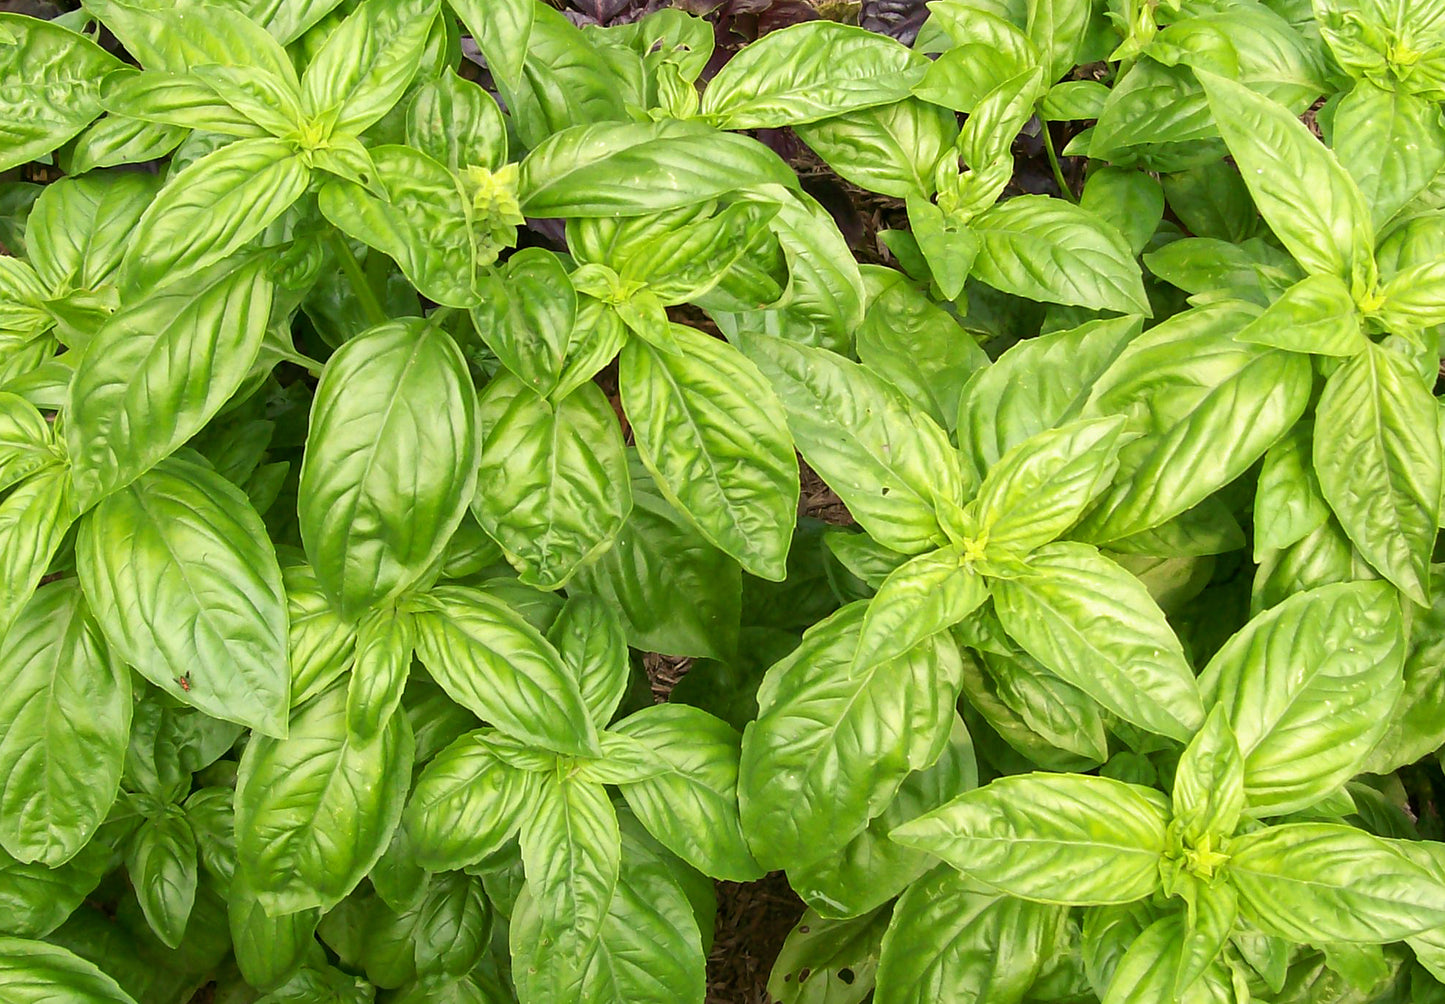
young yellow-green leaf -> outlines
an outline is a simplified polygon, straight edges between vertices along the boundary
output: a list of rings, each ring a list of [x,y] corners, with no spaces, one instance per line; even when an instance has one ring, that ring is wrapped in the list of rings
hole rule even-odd
[[[464,515],[475,486],[478,448],[475,395],[464,356],[447,333],[418,319],[386,323],[348,341],[326,363],[312,408],[298,492],[300,532],[314,571],[343,614],[354,618],[373,605],[395,598],[409,587],[435,562]]]
[[[1308,273],[1334,275],[1352,286],[1373,277],[1374,230],[1368,208],[1359,189],[1334,156],[1289,109],[1239,83],[1204,71],[1197,71],[1216,124],[1236,162],[1262,216],[1288,250]]]
[[[236,827],[238,870],[268,913],[293,913],[313,907],[330,909],[350,893],[383,854],[400,819],[411,777],[414,739],[407,715],[393,714],[379,736],[362,746],[349,737],[346,719],[347,687],[334,685],[293,714],[286,740],[254,735],[242,756],[237,778]]]
[[[776,31],[747,46],[710,81],[702,98],[701,113],[723,129],[734,130],[777,127],[814,122],[855,110],[904,100],[928,67],[926,59],[889,37],[829,20],[808,21]]]
[[[1000,1000],[1020,1000],[1046,964],[1059,909],[1000,894],[942,864],[911,886],[898,901],[882,943],[875,999],[876,1004],[937,1004],[941,1000],[986,1000],[990,994]]]
[[[64,948],[38,941],[0,937],[0,989],[13,1004],[48,1004],[60,1000],[70,1004],[137,1004],[113,979],[95,966]]]
[[[806,460],[840,496],[851,513],[878,543],[912,555],[936,546],[946,539],[935,513],[936,496],[957,502],[966,496],[956,452],[939,426],[871,371],[832,352],[762,335],[745,335],[738,342],[767,377],[785,406],[790,430]]]
[[[960,660],[952,640],[942,636],[919,645],[891,662],[853,667],[867,604],[854,602],[807,631],[800,646],[770,669],[758,693],[760,715],[744,732],[739,794],[743,823],[755,857],[764,868],[804,866],[842,847],[887,805],[908,773],[933,764],[947,743],[959,687]]]
[[[1230,726],[1227,707],[1216,704],[1200,730],[1189,743],[1179,761],[1172,793],[1173,818],[1181,827],[1184,838],[1191,846],[1208,835],[1216,839],[1233,834],[1245,805],[1245,764],[1238,742]]]
[[[797,188],[797,176],[771,151],[750,137],[718,132],[698,122],[667,120],[654,123],[604,123],[580,126],[557,133],[535,147],[521,164],[522,211],[530,218],[636,215],[697,204],[737,190],[771,184]],[[638,176],[650,179],[644,187],[632,183]]]
[[[50,425],[39,411],[25,399],[15,394],[0,392],[0,491],[10,488],[44,466],[59,459],[53,447],[53,437]]]
[[[1014,896],[1041,902],[1068,905],[1102,905],[1131,902],[1148,896],[1159,887],[1159,869],[1166,843],[1167,805],[1155,790],[1103,777],[1034,773],[1001,778],[892,831],[892,839],[938,856],[964,874]]]
[[[379,733],[400,703],[412,662],[414,646],[414,626],[409,615],[392,610],[374,611],[363,619],[357,630],[355,652],[348,689],[347,726],[352,738],[360,744],[367,743]]]
[[[1441,305],[1441,297],[1445,290],[1445,265],[1435,259],[1401,270],[1387,282],[1381,291],[1385,301],[1379,312],[1380,320],[1391,329],[1410,334],[1417,329],[1442,323],[1445,319],[1445,309]]]
[[[270,318],[274,290],[261,260],[253,260],[238,267],[228,263],[155,290],[116,314],[97,332],[80,359],[69,389],[65,429],[76,503],[83,510],[136,479],[195,435],[237,392],[258,357]]]
[[[618,723],[615,731],[638,741],[650,756],[663,764],[664,772],[653,778],[620,785],[620,790],[638,818],[654,837],[704,874],[729,881],[751,881],[764,874],[751,855],[742,831],[737,800],[740,736],[730,725],[701,710],[681,704],[667,704],[643,709]]]
[[[475,305],[479,298],[475,274],[480,258],[480,235],[472,227],[470,202],[453,172],[423,152],[404,146],[373,146],[369,151],[378,182],[388,194],[380,199],[361,184],[339,179],[328,182],[320,191],[318,206],[325,217],[343,232],[388,255],[423,295],[441,305],[463,308]]]
[[[960,547],[951,545],[913,558],[888,575],[869,604],[862,628],[854,661],[858,667],[871,667],[900,656],[917,644],[965,619],[988,598],[988,586],[983,576],[971,567]]]
[[[6,115],[0,121],[0,171],[9,170],[44,155],[66,142],[100,114],[99,88],[105,74],[124,66],[90,39],[47,20],[5,12],[0,15],[0,88],[5,94]]]
[[[1390,942],[1445,925],[1445,884],[1433,869],[1427,869],[1397,848],[1400,844],[1351,827],[1324,823],[1302,823],[1269,827],[1237,838],[1229,844],[1228,878],[1238,893],[1242,918],[1263,932],[1297,942]]]
[[[162,815],[146,820],[132,837],[126,856],[126,869],[148,924],[160,941],[172,949],[179,947],[185,934],[195,900],[198,878],[196,835],[180,809],[169,805]]]
[[[1403,689],[1401,669],[1405,655],[1398,595],[1383,582],[1333,584],[1299,593],[1256,617],[1225,643],[1202,672],[1198,681],[1208,703],[1223,705],[1244,759],[1244,784],[1250,816],[1272,816],[1306,808],[1353,776],[1389,723],[1389,713]]]
[[[1442,455],[1435,400],[1410,361],[1390,348],[1374,344],[1332,374],[1317,405],[1313,457],[1322,492],[1355,547],[1374,567],[1417,604],[1428,605],[1428,565],[1438,526],[1442,478]]]
[[[683,353],[677,356],[634,338],[623,349],[620,362],[621,397],[642,458],[668,500],[689,516],[706,538],[739,561],[746,571],[772,581],[782,581],[799,491],[797,463],[780,401],[755,365],[729,344],[682,325],[672,325],[672,333]]]
[[[264,525],[241,490],[205,466],[172,456],[94,508],[76,532],[76,566],[95,617],[116,655],[175,699],[223,720],[244,725],[268,736],[285,736],[290,687],[286,642],[286,600],[277,559]]]
[[[558,255],[541,248],[521,249],[479,287],[483,300],[470,311],[474,329],[503,365],[534,394],[552,396],[568,365],[569,341],[586,319],[578,320],[578,296]],[[611,359],[610,355],[597,363],[599,369]],[[625,336],[619,333],[618,347]]]
[[[418,70],[437,10],[437,0],[367,0],[340,24],[310,61],[300,83],[305,112],[324,127],[326,135],[356,136],[382,117],[398,102]]]
[[[548,589],[561,588],[584,563],[613,544],[633,505],[621,430],[614,411],[599,387],[586,383],[552,404],[531,391],[512,375],[503,371],[483,390],[477,405],[481,440],[480,467],[471,508],[478,522],[503,549],[525,583]]]
[[[982,282],[1007,293],[1052,303],[1083,306],[1129,314],[1151,314],[1139,267],[1119,230],[1088,210],[1063,200],[1027,194],[1003,201],[976,216],[970,223],[981,242],[973,273]]]
[[[57,464],[37,471],[10,492],[0,503],[0,638],[4,635],[31,597],[51,563],[76,516],[66,469]]]
[[[1445,129],[1437,101],[1403,90],[1385,89],[1368,80],[1359,80],[1335,108],[1332,133],[1335,156],[1357,183],[1370,209],[1375,228],[1380,230],[1445,168]]]
[[[19,862],[40,862],[53,868],[73,858],[95,834],[117,796],[127,744],[132,710],[129,672],[109,651],[75,581],[63,580],[40,587],[0,643],[0,771],[6,780],[0,791],[0,845]]]
[[[170,179],[140,219],[120,271],[122,288],[139,290],[173,280],[226,258],[257,236],[291,206],[308,187],[311,171],[288,143],[272,138],[253,138],[230,143],[192,163]]]
[[[466,868],[501,849],[520,827],[524,813],[531,812],[539,797],[539,775],[524,772],[502,763],[487,745],[478,741],[476,732],[458,738],[432,760],[420,774],[402,820],[420,863],[434,871]]]
[[[1204,721],[1204,705],[1179,641],[1142,583],[1090,546],[1072,542],[1055,542],[1036,549],[1015,577],[992,581],[996,612],[1008,632],[1021,647],[1054,673],[1126,720],[1153,732],[1186,742]]]
[[[1368,344],[1351,292],[1344,280],[1332,274],[1315,274],[1307,277],[1290,287],[1258,317],[1251,321],[1235,336],[1239,341],[1275,347],[1295,352],[1350,357],[1364,351]]]
[[[546,639],[501,600],[480,590],[457,586],[438,587],[416,600],[417,652],[433,677],[454,701],[509,734],[541,748],[568,755],[597,756],[597,732],[582,698],[577,679]]]

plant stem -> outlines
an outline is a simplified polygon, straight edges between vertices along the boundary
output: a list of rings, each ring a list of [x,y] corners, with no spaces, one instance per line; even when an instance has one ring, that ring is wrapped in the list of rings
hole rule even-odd
[[[364,273],[360,264],[346,240],[339,232],[332,231],[331,241],[339,262],[348,279],[357,298],[371,323],[377,325],[385,323],[388,318],[374,289]]]
[[[1040,119],[1042,136],[1046,153],[1054,178],[1062,196],[1072,202],[1078,202],[1065,178],[1057,155],[1054,148],[1048,121]]]

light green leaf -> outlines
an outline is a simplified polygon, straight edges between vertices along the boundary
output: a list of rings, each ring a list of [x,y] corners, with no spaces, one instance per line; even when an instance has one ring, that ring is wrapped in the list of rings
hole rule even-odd
[[[871,998],[881,941],[888,924],[889,912],[880,907],[855,918],[830,919],[811,909],[805,912],[784,941],[771,970],[767,986],[769,997],[780,1004],[858,1004]]]
[[[528,43],[536,9],[535,0],[448,0],[448,6],[453,9],[481,48],[489,66],[503,85],[513,90],[521,87],[523,71],[529,49]]]
[[[38,470],[0,501],[0,638],[8,630],[36,589],[49,567],[77,514],[73,506],[66,469],[58,464]]]
[[[567,367],[569,340],[578,326],[578,296],[558,255],[544,249],[522,249],[508,259],[499,272],[481,285],[482,302],[470,312],[477,333],[508,370],[536,395],[552,396]],[[598,368],[611,358],[599,361]]]
[[[1290,287],[1258,317],[1251,321],[1235,336],[1239,341],[1275,347],[1297,352],[1349,357],[1364,351],[1368,344],[1349,288],[1341,278],[1330,274],[1310,275]]]
[[[596,596],[573,589],[547,633],[548,640],[557,650],[563,661],[576,676],[581,694],[593,721],[600,729],[607,726],[625,695],[631,678],[626,632],[618,614],[607,604]]]
[[[965,619],[985,601],[989,595],[988,586],[982,575],[973,569],[967,553],[960,547],[952,545],[911,558],[887,576],[869,603],[853,664],[860,668],[885,662],[903,654],[919,643]]]
[[[0,491],[10,488],[43,467],[59,459],[54,448],[51,427],[42,414],[30,403],[18,395],[0,392]]]
[[[1068,905],[1100,905],[1128,903],[1148,896],[1159,887],[1159,867],[1165,848],[1166,804],[1153,789],[1095,776],[1032,773],[1001,778],[892,831],[892,839],[938,856],[961,872],[1008,894],[1040,902]]]
[[[308,116],[323,125],[326,135],[356,136],[382,117],[399,100],[419,68],[437,10],[437,0],[370,0],[360,6],[330,34],[322,48],[311,59],[301,80],[303,106]]]
[[[359,745],[372,741],[399,707],[413,658],[414,626],[409,616],[390,610],[374,611],[363,619],[357,631],[354,657],[348,689],[347,726],[351,736]]]
[[[329,909],[350,893],[383,854],[400,819],[411,774],[413,735],[406,715],[393,715],[377,738],[365,745],[357,745],[346,729],[346,688],[337,684],[295,712],[286,740],[254,735],[243,753],[237,778],[236,825],[238,868],[264,908],[271,913],[293,913],[313,907]]]
[[[173,456],[100,504],[78,529],[77,565],[84,591],[109,644],[120,658],[175,699],[221,719],[245,725],[267,736],[285,736],[289,691],[286,605],[280,568],[262,522],[241,491],[207,467]]]
[[[159,939],[170,948],[178,948],[185,934],[195,899],[198,877],[196,835],[178,807],[171,806],[162,814],[146,821],[132,837],[126,858],[127,873],[134,887],[147,923]]]
[[[958,135],[956,117],[941,107],[910,97],[890,104],[856,110],[807,125],[796,125],[797,136],[843,178],[868,190],[897,198],[905,198],[911,194],[926,198],[935,193],[934,168]]]
[[[1376,229],[1381,229],[1445,167],[1445,129],[1437,102],[1403,90],[1388,90],[1368,81],[1358,81],[1335,108],[1333,123],[1333,149],[1339,161],[1359,185]]]
[[[407,109],[406,133],[408,146],[414,147],[457,174],[469,166],[478,166],[495,173],[507,163],[507,134],[503,116],[495,100],[479,85],[450,71],[418,88]],[[503,8],[509,5],[504,2],[488,5]]]
[[[1230,717],[1226,706],[1216,703],[1200,730],[1189,743],[1181,757],[1175,776],[1172,794],[1173,818],[1188,845],[1194,846],[1207,837],[1218,838],[1232,835],[1245,808],[1246,790],[1245,762],[1238,742],[1230,726]]]
[[[464,514],[475,485],[478,450],[475,396],[464,356],[446,332],[417,319],[386,323],[350,340],[327,361],[312,408],[298,491],[300,531],[313,569],[343,614],[354,617],[369,607],[401,595],[436,561]]]
[[[0,987],[15,1004],[46,1004],[62,999],[68,1004],[136,1004],[113,979],[100,971],[97,967],[66,949],[42,942],[11,938],[0,938]]]
[[[782,581],[799,491],[796,461],[780,402],[755,365],[730,345],[686,326],[673,325],[672,332],[683,354],[667,354],[635,338],[624,347],[620,364],[621,397],[643,460],[668,500],[689,516],[707,539],[739,561],[748,572],[773,581]]]

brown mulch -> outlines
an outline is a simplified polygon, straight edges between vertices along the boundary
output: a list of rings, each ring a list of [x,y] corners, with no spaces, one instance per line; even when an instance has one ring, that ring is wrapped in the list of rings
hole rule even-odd
[[[856,521],[838,496],[800,456],[799,461],[801,488],[799,506],[799,515],[815,518],[832,525],[841,526],[856,526]]]
[[[708,960],[706,1004],[770,1004],[773,1000],[765,989],[770,971],[785,939],[804,912],[804,905],[789,886],[783,872],[774,872],[757,881],[748,883],[716,882],[718,906],[714,944]]]

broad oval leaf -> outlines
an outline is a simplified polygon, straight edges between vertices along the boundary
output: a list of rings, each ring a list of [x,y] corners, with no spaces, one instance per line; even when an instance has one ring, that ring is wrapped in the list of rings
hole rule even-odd
[[[83,522],[77,535],[77,566],[86,596],[110,645],[119,657],[171,696],[214,717],[243,724],[267,736],[284,736],[289,699],[286,603],[280,569],[265,528],[244,494],[209,468],[172,456],[124,489],[106,498]]]
[[[1166,845],[1167,804],[1155,790],[1103,777],[1035,773],[1001,778],[892,831],[893,840],[937,855],[961,872],[1008,894],[1040,902],[1073,905],[1123,904],[1144,898],[1159,888],[1159,868]]]
[[[346,722],[347,687],[335,685],[295,712],[285,739],[254,735],[243,754],[237,776],[236,823],[238,874],[243,875],[258,901],[271,913],[294,913],[313,907],[331,909],[351,892],[384,852],[401,817],[412,767],[413,737],[407,716],[394,713],[378,737],[360,746],[349,735]]]
[[[1244,784],[1250,816],[1276,816],[1310,806],[1352,777],[1389,724],[1389,714],[1404,687],[1401,672],[1405,654],[1398,595],[1384,583],[1351,582],[1324,586],[1296,594],[1254,618],[1219,650],[1200,675],[1199,685],[1208,703],[1223,705],[1244,759]]]
[[[915,645],[965,619],[988,598],[988,586],[982,575],[974,570],[960,547],[950,546],[912,558],[888,575],[869,604],[854,661],[860,666],[885,662],[902,654]]]
[[[666,353],[634,337],[623,349],[620,365],[621,397],[644,463],[653,473],[663,494],[693,521],[706,538],[739,561],[746,571],[771,581],[783,580],[799,492],[798,469],[781,404],[755,365],[733,347],[687,326],[671,325],[680,353]]]
[[[178,948],[185,934],[195,900],[198,878],[196,835],[180,810],[173,806],[155,818],[147,820],[132,837],[126,858],[127,874],[134,887],[147,923],[162,943],[173,949]]]
[[[0,790],[0,845],[20,862],[41,862],[54,868],[73,858],[95,834],[118,794],[130,728],[132,707],[129,671],[111,655],[75,581],[62,580],[40,587],[0,643],[0,775],[6,779]]]
[[[464,515],[475,484],[478,449],[474,393],[464,356],[448,334],[417,319],[386,323],[350,340],[327,361],[312,408],[298,491],[300,532],[312,567],[344,615],[355,617],[372,605],[393,599],[414,583],[439,556]]]
[[[69,1004],[135,1004],[134,1000],[111,978],[91,963],[63,948],[43,942],[13,938],[0,938],[0,988],[14,1004],[46,1004],[63,999]]]

